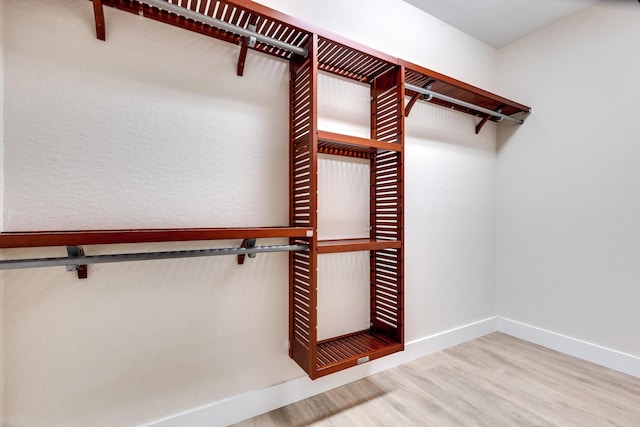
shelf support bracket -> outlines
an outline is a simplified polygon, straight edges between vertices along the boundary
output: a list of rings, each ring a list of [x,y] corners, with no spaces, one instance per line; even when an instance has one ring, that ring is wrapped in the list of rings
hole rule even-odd
[[[241,77],[243,76],[245,63],[248,50],[248,48],[254,48],[256,43],[256,37],[251,36],[249,37],[245,37],[242,39],[240,51],[238,60],[237,69],[237,75]],[[256,24],[255,26],[256,19],[255,15],[252,15],[249,21],[248,30],[252,32],[256,32]]]
[[[105,21],[102,0],[93,0],[93,5],[95,21],[96,31],[96,35],[98,39],[104,41],[106,40]]]
[[[252,239],[244,239],[240,247],[243,248],[254,248],[256,243],[256,239],[254,238]],[[245,254],[239,254],[237,260],[238,265],[243,265],[245,260]],[[256,257],[256,253],[251,253],[247,254],[249,258],[254,258]]]
[[[80,265],[76,264],[66,264],[66,271],[77,271],[78,279],[84,279],[88,278],[88,266],[85,264]],[[72,261],[74,257],[84,257],[85,253],[82,246],[67,246],[67,253],[70,261]]]
[[[475,131],[476,135],[479,134],[479,133],[484,126],[493,116],[487,115],[477,124]],[[499,108],[495,110],[497,113],[501,113],[502,111],[503,106],[500,106]],[[498,121],[502,120],[502,118],[501,117]]]
[[[422,93],[415,92],[414,95],[413,95],[405,108],[405,117],[408,117],[412,108],[419,99],[423,99],[427,101],[428,101],[432,98],[430,97],[429,96],[428,100],[426,96],[421,94]],[[428,90],[430,90],[431,86],[434,81],[433,80],[429,80],[423,87]]]
[[[417,93],[413,93],[415,94],[413,95],[408,103],[405,108],[405,117],[408,117],[411,111],[411,110],[420,97],[421,94]]]

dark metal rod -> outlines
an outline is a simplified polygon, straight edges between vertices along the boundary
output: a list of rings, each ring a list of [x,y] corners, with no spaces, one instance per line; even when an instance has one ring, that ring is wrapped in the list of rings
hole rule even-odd
[[[291,44],[285,43],[281,41],[244,28],[194,11],[163,0],[140,0],[140,2],[157,8],[165,10],[201,23],[209,25],[219,29],[231,32],[244,37],[252,37],[261,42],[293,53],[304,57],[308,57],[308,50]]]
[[[429,96],[467,108],[490,115],[491,116],[511,121],[519,124],[523,124],[524,120],[516,118],[494,111],[454,98],[417,86],[410,84],[405,84],[405,89],[420,93]]]
[[[71,257],[45,258],[10,260],[4,260],[0,261],[0,270],[57,266],[97,264],[120,262],[154,260],[197,257],[227,255],[237,255],[258,253],[279,252],[306,251],[309,247],[306,245],[278,245],[274,246],[258,246],[251,248],[225,248],[194,250],[169,251],[161,252],[94,255]]]

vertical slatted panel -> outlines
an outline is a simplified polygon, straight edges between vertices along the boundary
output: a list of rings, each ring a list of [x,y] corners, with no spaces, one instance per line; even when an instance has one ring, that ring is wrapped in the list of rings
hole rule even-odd
[[[387,151],[379,150],[379,151],[372,163],[372,168],[375,180],[373,184],[374,199],[372,202],[373,206],[373,220],[372,224],[373,238],[380,240],[401,240],[400,237],[401,228],[400,221],[402,215],[401,198],[400,196],[402,184],[401,169],[401,153],[394,151]]]
[[[398,342],[402,342],[403,303],[402,280],[402,249],[387,249],[378,251],[372,251],[372,263],[374,280],[371,285],[371,318],[372,328],[375,333],[384,335]]]
[[[371,159],[371,238],[378,240],[394,240],[403,241],[403,151],[378,150],[377,154]],[[374,333],[382,334],[398,342],[403,343],[403,247],[399,249],[391,249],[372,251],[370,264],[371,270],[371,324]],[[403,146],[404,140],[404,90],[402,69],[397,68],[378,77],[372,84],[371,127],[372,138]]]
[[[307,59],[295,58],[291,61],[290,70],[290,225],[302,225],[314,228],[314,235],[308,242],[311,249],[307,252],[291,252],[290,257],[290,298],[289,323],[290,355],[313,379],[316,371],[316,350],[317,336],[316,332],[317,314],[317,257],[315,232],[317,228],[317,156],[318,149],[317,136],[317,58],[316,54],[317,36],[313,35],[308,46],[310,54]],[[280,31],[277,27],[265,30],[276,34]]]

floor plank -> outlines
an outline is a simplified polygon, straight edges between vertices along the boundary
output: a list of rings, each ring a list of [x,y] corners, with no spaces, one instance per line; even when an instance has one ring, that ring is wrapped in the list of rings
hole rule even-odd
[[[307,426],[536,426],[612,426],[629,427],[640,426],[640,379],[577,359],[500,333],[495,333],[420,359],[237,424],[236,427]]]

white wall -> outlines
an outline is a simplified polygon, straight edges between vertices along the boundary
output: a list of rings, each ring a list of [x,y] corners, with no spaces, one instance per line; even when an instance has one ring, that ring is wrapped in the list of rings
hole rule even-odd
[[[106,7],[107,42],[96,41],[90,2],[32,0],[6,3],[5,112],[5,230],[41,229],[287,225],[288,64],[250,52],[242,79],[234,75],[239,48]],[[5,275],[5,421],[10,425],[35,426],[134,425],[305,375],[287,356],[287,255],[260,255],[239,268],[232,257],[91,266],[87,281],[79,281],[61,268],[12,271]],[[406,210],[406,338],[411,341],[495,315],[494,169],[495,125],[487,125],[480,136],[474,135],[475,118],[419,103],[407,121]],[[375,0],[356,10],[351,2],[297,2],[281,0],[270,5],[368,45],[491,89],[495,70],[495,51],[398,1],[394,0],[396,30],[407,34],[407,22],[431,21],[420,29],[434,44],[408,37],[389,41],[376,26],[353,23],[379,20],[389,1]],[[322,126],[329,130],[368,135],[368,97],[362,87],[325,75],[321,80]],[[89,246],[89,253],[190,248],[200,244]],[[6,257],[62,256],[64,248],[2,251]],[[357,255],[327,261],[326,271],[360,263]],[[356,162],[347,166],[346,179],[356,178],[352,191],[357,191],[361,169]],[[331,172],[319,178],[330,188],[337,184]],[[338,167],[327,156],[320,167],[329,172]],[[341,233],[340,228],[328,223],[325,233]],[[335,118],[335,110],[356,112]],[[361,225],[362,212],[350,220]],[[336,217],[330,208],[322,218]],[[239,242],[213,242],[224,247]]]
[[[0,0],[0,232],[2,229],[2,217],[4,202],[4,108],[4,21],[5,17],[4,8],[4,0]],[[4,425],[4,273],[0,271],[0,425]],[[2,259],[2,254],[0,254],[0,259]]]
[[[365,0],[352,0],[348,1],[334,0],[317,1],[313,0],[262,0],[258,2],[337,34],[358,42],[366,46],[450,76],[490,91],[497,91],[496,66],[497,54],[496,50],[415,7],[403,1]]]
[[[638,79],[640,75],[640,57],[636,54],[640,37],[640,8],[637,2],[608,1],[555,24],[500,51],[500,75],[504,77],[502,93],[535,106],[533,114],[517,132],[506,126],[502,128],[498,158],[497,187],[498,315],[640,357],[640,343],[637,332],[640,325],[640,312],[636,304],[640,299],[640,220],[640,122],[637,117]]]
[[[5,15],[4,8],[4,0],[0,0],[0,230],[2,230],[3,223],[4,203],[4,58],[5,53],[4,31],[5,33],[4,26]]]

